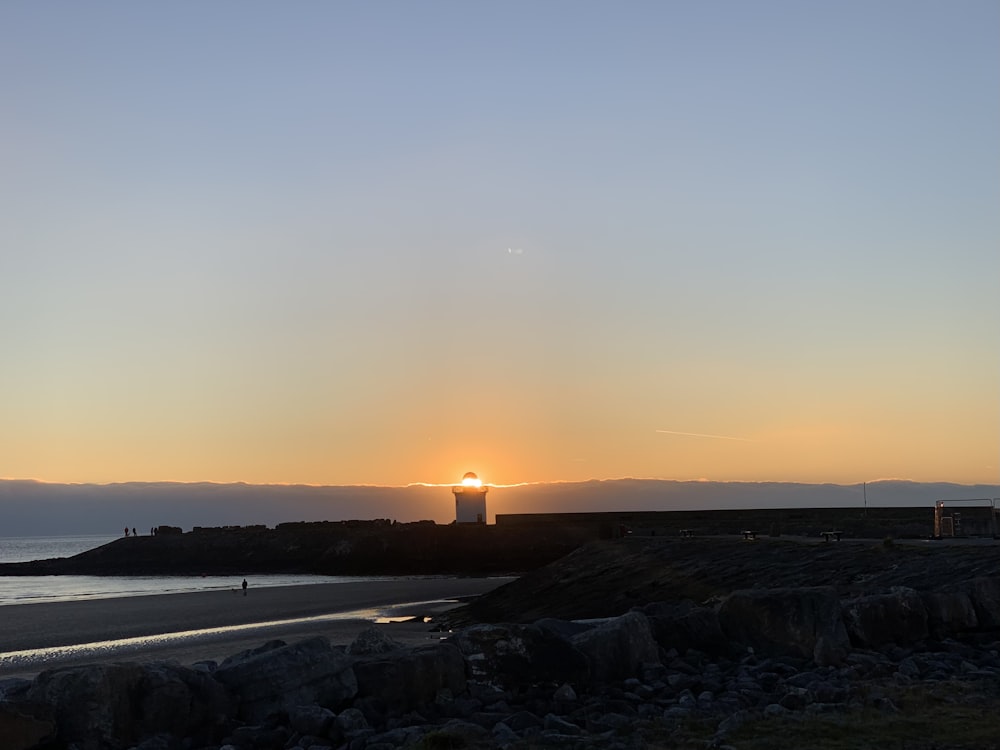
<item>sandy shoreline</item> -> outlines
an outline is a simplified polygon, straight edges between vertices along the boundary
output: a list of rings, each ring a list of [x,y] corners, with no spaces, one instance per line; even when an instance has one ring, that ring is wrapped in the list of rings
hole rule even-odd
[[[435,615],[455,605],[451,602],[481,594],[511,580],[507,578],[443,578],[320,584],[250,589],[247,596],[227,590],[79,601],[0,606],[0,677],[30,675],[55,666],[113,660],[148,661],[170,658],[185,663],[208,659],[219,659],[274,638],[293,640],[321,633],[344,646],[379,617],[413,615],[416,621],[379,624],[392,638],[409,643],[434,640],[442,636],[418,618]]]

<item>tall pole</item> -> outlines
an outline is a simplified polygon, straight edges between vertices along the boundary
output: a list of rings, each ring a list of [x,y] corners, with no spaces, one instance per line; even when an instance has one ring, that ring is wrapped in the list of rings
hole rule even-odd
[[[866,482],[863,482],[864,509],[864,516],[867,520],[867,501],[866,486]]]

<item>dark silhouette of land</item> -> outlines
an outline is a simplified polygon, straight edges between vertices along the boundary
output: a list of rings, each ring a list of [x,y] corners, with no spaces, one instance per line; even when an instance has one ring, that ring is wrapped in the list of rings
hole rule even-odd
[[[124,537],[72,557],[0,565],[0,575],[245,575],[249,573],[301,573],[331,575],[478,575],[521,574],[555,561],[591,541],[625,536],[667,539],[692,537],[741,539],[750,530],[759,538],[803,537],[817,542],[825,532],[837,531],[844,544],[853,539],[927,539],[933,532],[933,509],[925,507],[886,508],[814,508],[653,512],[639,511],[592,513],[501,515],[496,525],[469,524],[399,523],[386,520],[334,522],[284,523],[272,529],[263,526],[198,528],[186,533],[175,527],[158,527],[156,535]],[[965,534],[991,537],[990,508],[961,508]],[[712,541],[696,546],[707,554],[720,542]]]

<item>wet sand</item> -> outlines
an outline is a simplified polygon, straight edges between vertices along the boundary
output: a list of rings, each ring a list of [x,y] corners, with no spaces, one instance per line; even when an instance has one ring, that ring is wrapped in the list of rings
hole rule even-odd
[[[316,634],[327,636],[333,643],[346,645],[378,619],[412,617],[408,622],[387,622],[375,625],[403,643],[431,642],[445,635],[433,630],[433,616],[455,606],[456,602],[488,591],[511,580],[507,578],[437,578],[259,588],[250,587],[245,597],[240,589],[95,600],[0,606],[0,676],[28,676],[51,667],[102,661],[146,661],[170,659],[186,664],[202,660],[217,660],[277,637],[288,642]]]

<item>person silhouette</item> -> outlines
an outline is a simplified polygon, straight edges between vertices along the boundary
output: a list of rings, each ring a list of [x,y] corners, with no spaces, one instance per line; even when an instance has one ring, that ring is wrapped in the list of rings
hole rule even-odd
[[[242,586],[243,594],[245,597],[247,594],[248,583],[246,579],[244,578],[242,582]]]

